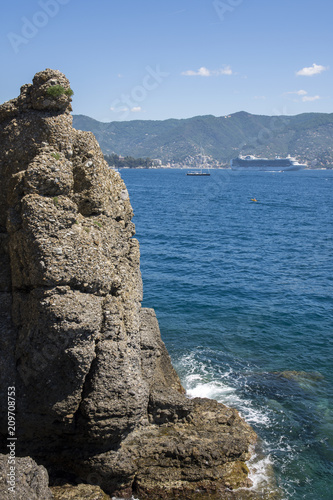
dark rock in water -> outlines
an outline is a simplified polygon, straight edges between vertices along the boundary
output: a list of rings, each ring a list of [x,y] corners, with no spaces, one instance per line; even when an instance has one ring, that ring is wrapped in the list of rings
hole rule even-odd
[[[303,371],[285,370],[286,371],[278,372],[272,372],[279,377],[284,378],[291,380],[298,381],[306,381],[306,380],[315,382],[320,381],[324,379],[323,375],[318,372],[307,372]]]
[[[247,466],[243,463],[250,457],[249,447],[256,439],[255,433],[239,416],[237,412],[213,401],[187,398],[161,339],[154,311],[141,308],[142,286],[139,263],[139,247],[131,220],[133,215],[126,187],[118,173],[110,170],[93,135],[72,129],[69,81],[59,72],[48,69],[34,76],[33,84],[22,86],[21,96],[0,106],[0,270],[0,305],[1,433],[3,450],[6,450],[7,426],[7,386],[16,386],[16,411],[17,455],[28,455],[47,467],[53,482],[62,477],[75,484],[84,482],[98,484],[108,494],[118,494],[129,498],[133,492],[143,498],[194,498],[207,493],[223,498],[238,498],[228,490],[249,486]],[[57,96],[47,89],[59,85],[63,91]]]
[[[316,390],[319,383],[324,380],[324,376],[318,372],[309,372],[301,371],[288,370],[280,372],[273,372],[276,376],[283,380],[290,381],[290,382],[298,385],[302,390],[309,391]]]

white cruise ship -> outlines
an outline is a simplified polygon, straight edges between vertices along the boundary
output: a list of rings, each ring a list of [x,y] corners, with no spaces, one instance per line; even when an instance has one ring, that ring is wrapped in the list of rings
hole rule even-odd
[[[242,156],[240,155],[236,158],[231,160],[230,163],[231,169],[235,170],[262,171],[294,171],[302,169],[308,166],[305,164],[301,164],[294,158],[289,155],[285,158],[275,157],[274,159],[262,158],[258,158],[252,155]]]

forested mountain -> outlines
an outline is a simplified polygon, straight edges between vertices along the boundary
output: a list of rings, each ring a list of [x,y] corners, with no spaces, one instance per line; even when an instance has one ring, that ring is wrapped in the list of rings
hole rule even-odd
[[[254,115],[244,112],[239,112],[228,116],[216,117],[211,115],[194,117],[187,119],[170,119],[162,121],[141,120],[103,123],[83,115],[74,115],[74,127],[83,130],[92,131],[96,136],[105,155],[114,153],[124,156],[158,158],[165,162],[174,162],[183,161],[186,157],[199,155],[201,148],[206,155],[225,164],[239,154],[253,154],[263,157],[285,156],[289,154],[304,162],[308,162],[309,166],[327,166],[333,164],[333,114],[310,113],[293,116],[272,116]]]

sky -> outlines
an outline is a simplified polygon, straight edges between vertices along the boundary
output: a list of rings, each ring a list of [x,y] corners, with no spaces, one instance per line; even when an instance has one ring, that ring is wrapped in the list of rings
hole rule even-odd
[[[224,116],[240,111],[264,115],[292,115],[309,112],[333,113],[333,31],[332,27],[333,11],[332,0],[112,0],[12,0],[1,4],[0,36],[1,70],[0,103],[18,96],[21,85],[31,82],[35,73],[46,68],[58,69],[67,76],[74,91],[73,108],[75,114],[83,114],[104,122],[130,120],[160,120],[205,115]]]

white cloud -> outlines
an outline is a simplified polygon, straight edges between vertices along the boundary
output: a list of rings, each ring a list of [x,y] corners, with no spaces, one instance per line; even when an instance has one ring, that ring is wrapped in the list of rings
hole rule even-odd
[[[318,95],[314,96],[303,96],[302,99],[303,102],[309,102],[314,101],[320,99],[320,96]]]
[[[328,67],[327,67],[313,63],[313,65],[309,67],[305,67],[298,71],[296,73],[297,76],[311,76],[322,73],[324,71],[328,69]]]
[[[190,70],[183,72],[182,71],[182,75],[187,76],[203,76],[207,77],[211,76],[211,71],[204,67],[202,67],[197,71]]]
[[[230,66],[226,66],[222,69],[218,70],[218,74],[223,75],[232,75],[232,70]]]
[[[296,95],[301,97],[302,102],[309,102],[317,100],[322,98],[318,95],[313,96],[309,96],[307,91],[303,90],[300,90],[296,91],[286,92],[282,95]],[[292,100],[295,102],[301,102],[297,99]]]
[[[121,108],[114,107],[110,107],[110,110],[114,112],[126,112],[130,110],[126,107],[119,107]]]
[[[266,100],[266,96],[260,95],[262,96],[254,96],[254,99],[257,100]]]
[[[297,94],[295,95],[303,96],[307,94],[307,91],[303,90],[297,90],[299,91],[295,91],[285,92],[284,95]]]
[[[201,76],[206,77],[222,75],[232,75],[232,70],[230,66],[224,66],[226,67],[216,70],[210,70],[205,67],[200,67],[198,71],[188,70],[181,73],[181,74],[185,76]]]
[[[141,112],[142,110],[143,109],[139,106],[131,108],[131,112]]]

